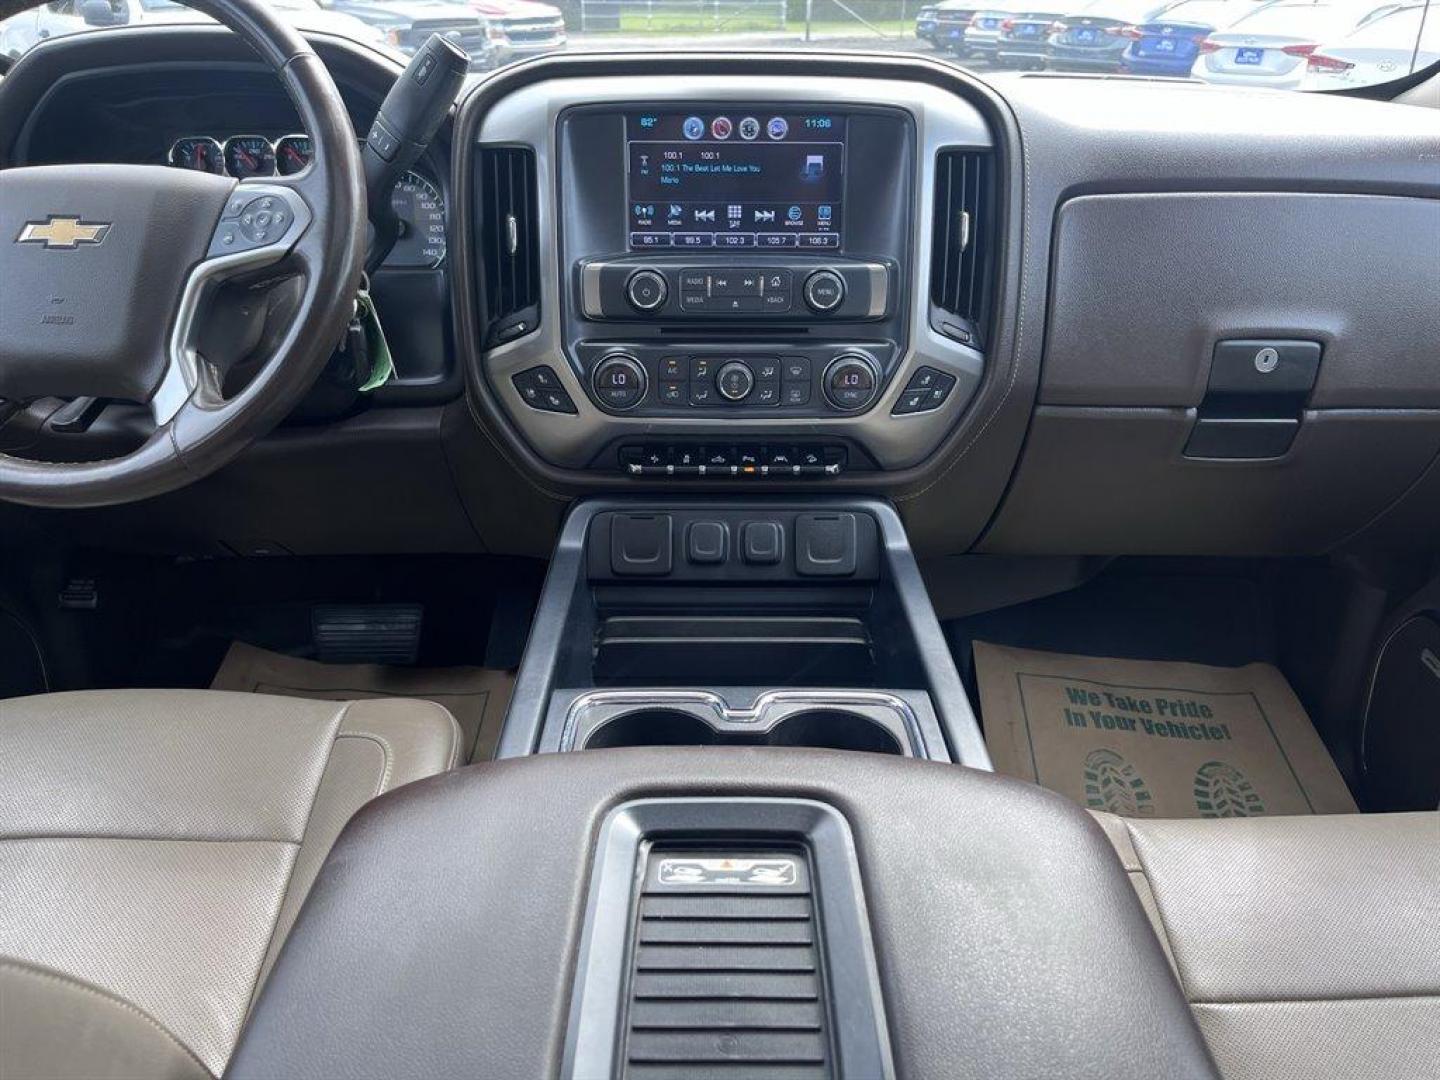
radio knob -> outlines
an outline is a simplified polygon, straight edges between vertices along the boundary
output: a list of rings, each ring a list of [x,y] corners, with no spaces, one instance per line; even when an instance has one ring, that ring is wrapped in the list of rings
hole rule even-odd
[[[638,404],[645,396],[648,380],[645,370],[634,357],[623,353],[616,353],[605,357],[595,368],[592,377],[592,386],[597,397],[602,404],[618,411],[628,410]]]
[[[741,361],[732,361],[723,365],[716,374],[716,383],[719,393],[729,401],[738,402],[747,398],[754,388],[755,377],[750,367]]]
[[[655,311],[664,305],[668,295],[668,286],[663,275],[653,270],[640,270],[630,276],[626,283],[625,291],[627,300],[634,309],[641,312]]]
[[[819,313],[828,313],[838,308],[845,298],[845,288],[843,280],[835,271],[821,270],[812,274],[806,279],[803,289],[803,294],[806,304],[813,310]]]
[[[879,384],[878,371],[873,361],[867,355],[860,353],[844,353],[837,357],[826,369],[823,380],[824,393],[834,407],[843,411],[852,412],[865,408],[872,403],[877,394]]]

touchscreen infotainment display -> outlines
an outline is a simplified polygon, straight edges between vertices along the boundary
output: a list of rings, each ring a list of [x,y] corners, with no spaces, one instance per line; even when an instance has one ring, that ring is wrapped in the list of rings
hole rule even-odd
[[[630,249],[683,248],[835,249],[842,247],[842,204],[847,122],[843,115],[737,106],[626,113],[628,233]]]

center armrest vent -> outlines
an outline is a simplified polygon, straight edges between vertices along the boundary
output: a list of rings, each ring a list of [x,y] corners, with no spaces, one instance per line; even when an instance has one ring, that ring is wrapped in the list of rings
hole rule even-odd
[[[954,332],[955,323],[941,322],[948,334],[978,345],[983,343],[988,321],[998,206],[993,156],[989,151],[947,150],[937,154],[931,273],[931,301],[935,308],[957,318],[963,335]]]
[[[801,851],[672,850],[656,847],[649,855],[635,922],[633,963],[625,1016],[624,1075],[632,1078],[675,1077],[783,1077],[787,1080],[816,1080],[833,1076],[820,948],[808,859]]]
[[[481,288],[484,305],[484,344],[486,348],[509,341],[537,329],[539,314],[539,267],[536,164],[533,150],[523,147],[496,146],[479,148],[476,175],[476,222]]]

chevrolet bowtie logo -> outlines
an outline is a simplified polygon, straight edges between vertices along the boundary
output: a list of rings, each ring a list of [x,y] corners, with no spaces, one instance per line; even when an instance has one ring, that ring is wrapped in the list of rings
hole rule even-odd
[[[111,223],[85,222],[73,217],[50,216],[46,222],[26,222],[15,242],[22,243],[39,243],[48,248],[73,249],[82,244],[101,244],[111,228]]]

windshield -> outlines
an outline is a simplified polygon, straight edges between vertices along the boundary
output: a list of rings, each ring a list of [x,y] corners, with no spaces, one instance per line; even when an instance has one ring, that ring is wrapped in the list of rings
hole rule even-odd
[[[1337,90],[1390,82],[1440,63],[1440,0],[944,0],[926,3],[915,0],[267,0],[298,29],[348,37],[371,48],[380,45],[410,53],[437,28],[464,45],[477,72],[560,50],[666,52],[695,49],[741,52],[779,49],[919,54],[980,72],[1044,71],[1183,80],[1291,91]],[[120,26],[205,19],[170,0],[52,0],[0,23],[0,57],[13,61],[46,39]]]

